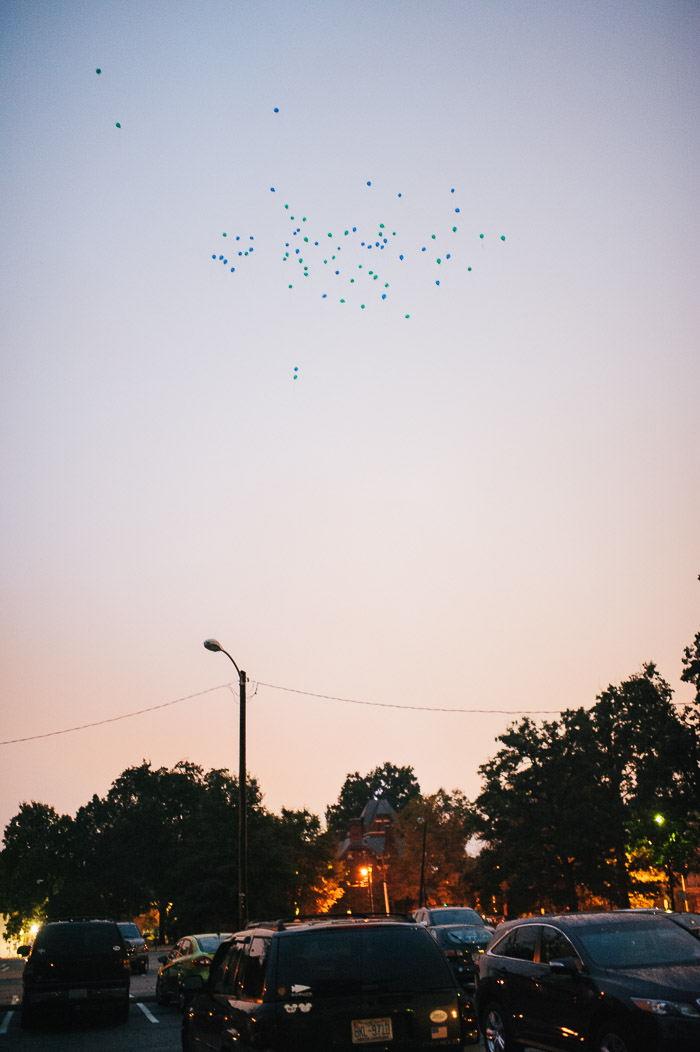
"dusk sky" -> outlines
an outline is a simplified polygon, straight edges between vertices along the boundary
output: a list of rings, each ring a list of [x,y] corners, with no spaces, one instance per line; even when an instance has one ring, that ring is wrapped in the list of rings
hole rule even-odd
[[[238,772],[237,676],[227,657],[204,650],[203,639],[214,635],[248,674],[248,764],[270,810],[307,808],[321,817],[349,774],[382,764],[411,765],[424,793],[459,788],[471,799],[480,791],[479,767],[497,752],[497,736],[524,712],[551,719],[655,662],[682,702],[694,692],[680,681],[682,653],[698,629],[700,609],[700,207],[700,7],[687,0],[5,0],[0,14],[2,563],[0,833],[24,801],[42,801],[69,815],[143,758],[168,768],[182,759]]]

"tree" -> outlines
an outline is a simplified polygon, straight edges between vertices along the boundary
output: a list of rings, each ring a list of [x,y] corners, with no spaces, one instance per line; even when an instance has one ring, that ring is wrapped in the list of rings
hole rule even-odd
[[[539,726],[528,717],[498,737],[503,744],[496,757],[479,768],[485,784],[473,807],[472,829],[486,846],[479,864],[482,902],[505,906],[510,913],[522,913],[541,903],[556,909],[579,909],[580,885],[599,890],[605,879],[604,848],[598,837],[594,776],[595,754],[593,728],[588,714],[583,709],[566,711],[558,721],[544,722]],[[507,903],[502,901],[507,888]]]
[[[27,931],[29,923],[42,921],[47,915],[56,913],[61,891],[66,879],[65,865],[72,829],[72,818],[58,814],[53,807],[33,801],[21,804],[18,814],[11,819],[4,832],[4,847],[0,855],[0,909],[7,917],[7,934],[17,938],[22,930]]]
[[[337,803],[326,807],[326,820],[328,828],[341,835],[346,832],[352,819],[359,817],[370,799],[384,797],[398,813],[410,800],[420,794],[420,788],[411,766],[397,767],[387,762],[363,776],[356,772],[348,774],[341,789]]]
[[[640,862],[649,845],[649,816],[661,810],[676,832],[673,857],[677,866],[680,846],[688,841],[680,833],[679,823],[687,822],[687,774],[691,729],[672,704],[672,690],[650,662],[637,674],[601,693],[591,710],[566,710],[559,720],[537,725],[527,718],[499,738],[503,745],[496,757],[480,768],[485,785],[475,804],[475,829],[488,847],[480,866],[485,895],[497,896],[506,888],[509,911],[523,912],[540,906],[577,909],[583,899],[598,898],[627,907],[635,885],[630,873]]]
[[[42,804],[25,804],[6,829],[6,847],[0,854],[0,908],[10,915],[9,933],[17,933],[26,919],[93,913],[127,918],[157,909],[161,939],[199,930],[234,930],[237,913],[238,781],[223,769],[206,772],[199,766],[183,760],[172,768],[153,768],[147,760],[121,773],[103,799],[96,795],[71,819]],[[319,818],[307,812],[284,811],[281,818],[265,810],[257,781],[249,776],[247,784],[249,911],[252,916],[271,917],[326,909],[340,894],[334,870],[335,837],[321,831]]]
[[[618,686],[609,686],[598,698],[592,712],[599,758],[598,775],[602,803],[600,818],[608,838],[614,875],[611,885],[612,898],[617,906],[629,907],[632,888],[629,870],[629,851],[638,838],[640,820],[664,806],[676,812],[679,800],[675,788],[688,731],[672,705],[672,689],[659,674],[654,663],[645,663],[640,674],[635,674]]]
[[[426,797],[413,796],[396,817],[394,824],[394,837],[402,849],[392,861],[389,875],[392,898],[397,909],[406,913],[419,906],[420,880],[422,872],[425,886],[425,905],[463,904],[472,898],[472,888],[466,877],[471,867],[466,851],[468,839],[468,803],[460,789],[450,793],[441,788],[436,793]]]

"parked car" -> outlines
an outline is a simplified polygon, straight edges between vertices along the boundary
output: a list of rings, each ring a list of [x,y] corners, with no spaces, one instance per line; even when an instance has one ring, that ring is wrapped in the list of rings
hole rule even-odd
[[[95,1009],[102,1015],[109,1014],[115,1021],[126,1022],[129,1009],[130,965],[126,947],[116,921],[100,919],[79,919],[48,922],[39,930],[31,947],[20,947],[19,953],[27,958],[23,976],[23,990],[21,1021],[23,1027],[30,1028],[50,1013]]]
[[[265,1048],[266,1052],[350,1052],[360,1046],[371,1047],[374,1052],[410,1052],[438,1046],[462,1051],[468,1045],[478,1046],[479,1036],[474,1003],[456,983],[445,958],[427,931],[410,921],[342,918],[308,922],[280,922],[277,926],[257,927],[238,933],[218,949],[207,982],[197,976],[186,980],[186,992],[193,993],[183,1016],[182,1052],[204,1052],[211,1049],[242,1052]]]
[[[504,923],[480,962],[477,990],[478,1011],[488,1052],[508,1052],[529,1047],[559,1052],[579,1048],[591,1052],[696,1052],[700,1047],[700,946],[697,939],[664,915],[612,912],[526,918]]]
[[[117,922],[124,940],[129,958],[131,971],[146,975],[149,967],[149,961],[148,948],[145,940],[137,925],[132,922]]]
[[[479,958],[489,944],[493,934],[492,930],[483,925],[455,925],[446,924],[429,926],[428,930],[435,939],[445,955],[458,981],[467,988],[473,988],[475,981]]]
[[[156,983],[156,1001],[163,1006],[171,1000],[177,1000],[180,1008],[184,1007],[183,981],[188,975],[199,974],[205,979],[208,975],[210,966],[215,953],[222,941],[231,937],[231,933],[218,934],[211,933],[185,936],[178,941],[168,954],[157,958],[161,966],[158,972]]]
[[[478,925],[486,928],[486,923],[480,914],[472,908],[460,906],[451,906],[449,907],[422,907],[415,911],[412,915],[417,922],[426,926],[443,925]]]

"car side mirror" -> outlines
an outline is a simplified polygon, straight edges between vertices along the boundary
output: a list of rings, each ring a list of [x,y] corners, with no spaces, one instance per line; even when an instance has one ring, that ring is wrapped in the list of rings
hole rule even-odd
[[[19,956],[23,957],[27,957],[31,950],[31,946],[26,945],[18,948],[17,952]]]
[[[162,955],[157,958],[158,962],[162,964],[167,964],[168,960],[169,959],[167,955]]]
[[[550,960],[549,965],[550,971],[554,974],[576,976],[580,975],[576,960],[573,956],[569,956]]]

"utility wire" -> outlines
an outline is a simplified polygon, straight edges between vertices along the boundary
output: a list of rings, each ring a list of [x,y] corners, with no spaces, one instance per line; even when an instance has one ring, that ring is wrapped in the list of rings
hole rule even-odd
[[[326,700],[338,701],[349,704],[417,711],[471,714],[492,714],[517,715],[542,714],[559,715],[562,710],[507,710],[464,708],[453,708],[409,705],[394,703],[385,703],[366,701],[330,696],[292,688],[265,683],[258,681],[259,686],[285,691]]]
[[[359,700],[327,695],[258,681],[250,681],[254,688],[252,697],[257,693],[259,686],[320,699],[356,705],[414,711],[466,714],[501,715],[560,715],[563,710],[514,710],[418,706],[395,703],[385,703]],[[229,689],[238,704],[233,682],[229,682],[167,702],[110,718],[45,733],[8,740],[0,741],[0,746],[14,744],[71,733],[131,718],[197,698],[221,689]],[[671,702],[675,706],[686,706],[688,702]]]
[[[7,745],[65,734],[127,719],[193,699],[223,688],[230,687],[232,684],[224,684],[164,703],[128,713],[98,721],[63,729],[6,741],[0,741],[0,745]]]

